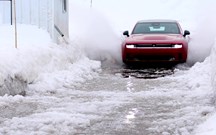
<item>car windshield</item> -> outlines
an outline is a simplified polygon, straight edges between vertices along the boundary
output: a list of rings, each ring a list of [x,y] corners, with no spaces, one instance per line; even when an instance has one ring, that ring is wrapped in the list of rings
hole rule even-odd
[[[132,33],[133,34],[159,34],[157,33],[162,34],[180,34],[180,31],[178,26],[177,23],[173,22],[140,22],[142,23],[137,23]]]

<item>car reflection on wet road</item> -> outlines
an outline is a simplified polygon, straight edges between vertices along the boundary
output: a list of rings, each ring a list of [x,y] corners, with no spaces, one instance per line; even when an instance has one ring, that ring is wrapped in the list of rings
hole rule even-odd
[[[142,69],[138,69],[126,68],[128,69],[124,69],[120,72],[122,72],[122,76],[126,78],[130,76],[137,78],[146,79],[153,79],[157,78],[162,77],[173,74],[174,72],[174,70],[173,69],[163,68],[156,68]]]
[[[133,77],[141,79],[154,79],[171,75],[174,73],[175,67],[173,66],[152,66],[144,67],[139,65],[135,66],[128,66],[122,65],[124,66],[117,67],[113,67],[110,69],[104,68],[105,72],[111,72],[112,74],[116,74],[120,73],[124,78]]]

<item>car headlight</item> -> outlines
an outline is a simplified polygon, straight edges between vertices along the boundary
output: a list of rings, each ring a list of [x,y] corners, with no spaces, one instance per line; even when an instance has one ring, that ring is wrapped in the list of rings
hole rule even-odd
[[[175,43],[174,48],[182,48],[183,47],[182,44],[176,44]]]
[[[130,48],[135,48],[135,45],[126,45],[126,48],[132,49]]]

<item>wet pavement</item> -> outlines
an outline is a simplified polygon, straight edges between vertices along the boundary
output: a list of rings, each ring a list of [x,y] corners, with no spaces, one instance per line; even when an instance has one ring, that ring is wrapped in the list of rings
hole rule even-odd
[[[118,73],[121,73],[123,77],[127,78],[129,77],[133,77],[143,79],[153,79],[166,76],[168,75],[172,75],[174,72],[173,68],[152,68],[144,69],[146,68],[137,69],[129,68],[125,68],[123,69]]]
[[[174,68],[150,68],[146,69],[118,68],[106,68],[99,78],[93,81],[89,82],[83,87],[79,90],[85,91],[92,90],[100,92],[101,91],[114,91],[119,92],[119,91],[127,93],[126,95],[129,100],[121,104],[121,106],[115,107],[109,112],[108,111],[106,115],[102,115],[100,119],[95,120],[91,121],[90,126],[81,130],[76,134],[91,135],[188,135],[192,134],[194,127],[201,121],[202,117],[202,109],[198,112],[193,114],[191,111],[196,110],[198,106],[194,106],[198,101],[191,98],[184,98],[188,94],[187,92],[191,90],[177,81],[178,80],[167,78],[163,79],[164,76],[171,76],[174,72]],[[130,93],[129,96],[127,94]]]

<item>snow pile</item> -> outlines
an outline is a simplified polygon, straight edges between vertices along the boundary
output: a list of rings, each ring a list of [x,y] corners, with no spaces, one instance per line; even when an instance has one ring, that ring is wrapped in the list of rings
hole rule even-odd
[[[40,135],[49,134],[68,134],[81,134],[85,131],[86,127],[94,125],[95,121],[108,113],[113,111],[112,108],[122,103],[122,100],[127,99],[128,95],[124,92],[108,91],[93,91],[90,89],[86,91],[78,90],[73,90],[66,88],[60,88],[57,93],[50,93],[46,95],[42,95],[38,96],[37,94],[30,96],[25,97],[19,96],[0,97],[0,108],[5,108],[0,110],[0,116],[4,116],[0,120],[0,134],[8,135],[17,134],[15,135],[32,134],[36,134]]]
[[[211,94],[215,97],[210,97],[213,98],[213,101],[216,107],[216,68],[215,70],[216,64],[216,60],[215,62],[216,56],[216,43],[215,41],[213,48],[212,46],[212,51],[210,57],[208,58],[210,65],[204,65],[206,66],[205,71],[208,71],[211,76],[212,81],[211,79],[211,81],[213,90],[214,93]],[[211,116],[209,116],[207,120],[207,121],[200,125],[198,127],[196,131],[196,135],[215,135],[216,133],[215,123],[216,119],[216,113]],[[209,98],[208,95],[207,98]],[[203,65],[205,64],[204,62]],[[201,73],[200,71],[199,73]]]
[[[215,70],[216,64],[216,41],[215,39],[215,43],[212,49],[211,56],[212,70],[212,82],[213,88],[215,92],[215,103],[216,101],[216,68]]]
[[[0,38],[1,36],[0,45],[0,59],[1,57],[0,66],[0,75],[1,95],[7,94],[11,94],[13,95],[23,93],[27,84],[36,85],[36,84],[40,85],[34,88],[41,91],[57,89],[59,87],[66,85],[67,81],[76,83],[77,82],[83,82],[84,78],[87,79],[91,78],[98,69],[100,69],[100,62],[92,61],[84,57],[79,49],[75,49],[75,45],[62,45],[60,46],[53,43],[52,42],[47,32],[43,30],[39,29],[35,26],[21,25],[18,26],[18,49],[15,49],[13,45],[14,43],[14,35],[13,37],[14,30],[11,26],[4,25],[0,27],[3,31],[0,32]],[[13,81],[14,86],[11,85]],[[5,82],[9,82],[6,85]]]

